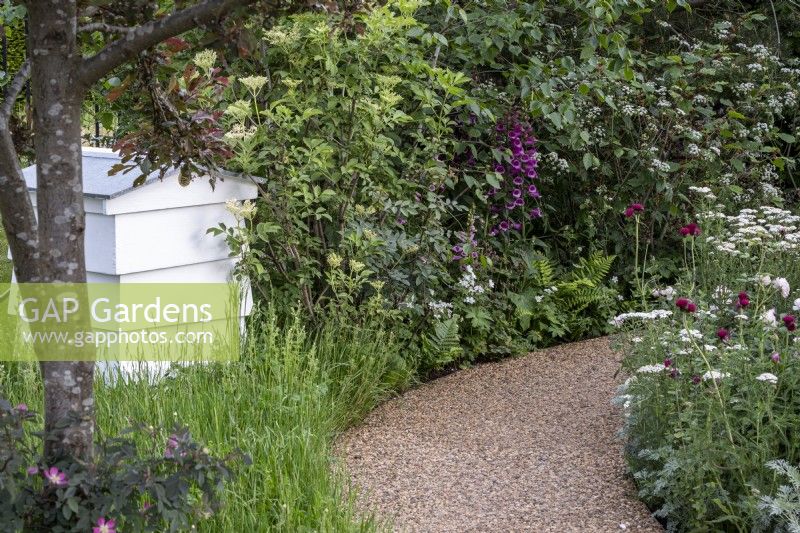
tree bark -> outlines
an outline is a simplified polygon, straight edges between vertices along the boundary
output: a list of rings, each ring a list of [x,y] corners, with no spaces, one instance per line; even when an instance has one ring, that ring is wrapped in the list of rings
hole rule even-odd
[[[21,280],[28,279],[46,283],[86,283],[84,234],[85,218],[82,181],[81,112],[85,89],[75,78],[82,59],[76,40],[77,7],[75,0],[42,0],[28,3],[29,24],[28,49],[32,67],[31,92],[33,103],[33,124],[37,174],[38,258],[32,263],[14,261]],[[92,456],[94,427],[93,362],[41,362],[45,390],[44,399],[45,430],[50,437],[45,443],[45,457],[66,456],[85,459]]]

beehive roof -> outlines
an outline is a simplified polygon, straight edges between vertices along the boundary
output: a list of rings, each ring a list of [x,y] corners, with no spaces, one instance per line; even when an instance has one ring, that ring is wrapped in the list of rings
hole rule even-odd
[[[121,159],[119,155],[110,149],[82,147],[83,162],[83,187],[85,196],[103,199],[110,199],[124,194],[134,189],[133,181],[139,175],[135,170],[126,174],[119,173],[112,176],[108,174],[113,165],[119,163]],[[32,191],[37,189],[36,164],[23,169],[23,173],[28,189]],[[143,186],[158,179],[158,172],[154,172],[147,176]],[[167,176],[172,175],[175,171],[167,172]]]
[[[111,176],[108,174],[112,166],[122,161],[118,153],[106,148],[82,147],[83,187],[85,197],[103,199],[112,199],[123,195],[135,189],[139,189],[153,182],[159,181],[159,172],[155,171],[148,175],[145,181],[141,186],[134,188],[133,181],[140,175],[138,171],[134,170],[125,174],[121,172]],[[29,191],[35,191],[37,187],[36,164],[23,169],[23,174]],[[245,179],[229,172],[218,172],[219,176],[224,179],[231,178],[241,180]],[[174,176],[177,172],[177,168],[167,172],[163,178]]]

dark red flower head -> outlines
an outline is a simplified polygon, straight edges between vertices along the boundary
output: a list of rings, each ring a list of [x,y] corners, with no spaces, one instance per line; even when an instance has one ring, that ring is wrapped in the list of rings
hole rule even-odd
[[[693,222],[679,229],[680,234],[684,237],[691,236],[699,236],[701,233],[700,227],[695,223]]]
[[[721,329],[718,329],[717,334],[718,338],[722,341],[727,341],[730,337],[730,333],[727,329],[723,328],[719,328]]]
[[[783,320],[785,326],[789,331],[793,331],[797,328],[796,319],[793,315],[785,315],[782,320]]]
[[[682,297],[678,297],[675,302],[677,307],[683,310],[685,310],[690,301],[688,298]]]
[[[624,213],[625,217],[629,218],[637,214],[644,212],[644,208],[643,204],[639,203],[633,203],[625,209]]]
[[[745,292],[740,292],[738,295],[737,307],[739,308],[743,308],[747,307],[750,303],[750,301],[747,293]]]

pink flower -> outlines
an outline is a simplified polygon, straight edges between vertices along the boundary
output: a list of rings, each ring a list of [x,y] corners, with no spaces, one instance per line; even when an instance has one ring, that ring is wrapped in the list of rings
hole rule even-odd
[[[727,341],[730,337],[730,333],[727,329],[723,328],[719,328],[721,329],[718,329],[717,334],[718,338],[722,341]]]
[[[27,474],[30,475],[35,475],[39,472],[38,467],[34,466],[29,466],[26,470]]]
[[[52,467],[43,471],[43,476],[52,484],[58,486],[62,486],[68,484],[68,479],[66,475],[55,467]]]
[[[107,520],[103,517],[101,517],[97,520],[96,527],[92,528],[92,533],[116,533],[115,524],[115,520]]]
[[[685,237],[690,236],[699,236],[701,233],[700,227],[695,223],[693,222],[679,229],[679,233],[680,231],[681,236]]]
[[[14,408],[18,411],[22,413],[27,412],[28,410],[28,406],[24,403],[20,403]]]
[[[164,458],[174,458],[174,450],[178,448],[179,444],[177,438],[177,436],[173,434],[167,439],[165,452],[164,453]]]
[[[776,353],[771,354],[770,358],[772,362],[777,363],[775,364],[780,363],[781,360],[780,355],[778,352],[774,352]]]
[[[644,206],[640,203],[632,203],[625,209],[624,214],[627,218],[629,218],[644,211]]]

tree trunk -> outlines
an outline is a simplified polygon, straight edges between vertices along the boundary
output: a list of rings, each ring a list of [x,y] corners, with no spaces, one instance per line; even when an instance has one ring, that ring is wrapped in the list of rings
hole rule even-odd
[[[76,43],[76,1],[49,0],[28,2],[29,25],[28,48],[32,64],[31,91],[33,102],[33,121],[37,176],[38,256],[32,261],[15,259],[15,268],[20,281],[86,283],[84,232],[85,226],[82,179],[81,128],[81,112],[84,90],[75,78],[82,58]],[[49,458],[64,456],[87,458],[91,456],[94,430],[93,362],[41,362],[45,390],[44,399],[45,430],[52,436],[45,444],[45,456]],[[71,420],[76,415],[80,421]]]

